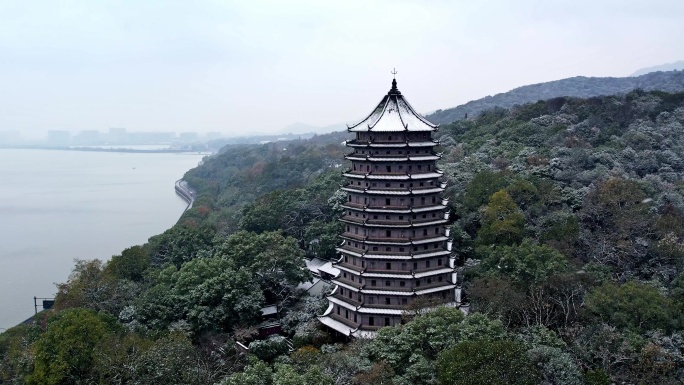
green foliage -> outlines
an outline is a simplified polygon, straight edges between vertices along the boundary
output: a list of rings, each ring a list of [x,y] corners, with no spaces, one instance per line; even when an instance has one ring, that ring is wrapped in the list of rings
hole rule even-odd
[[[112,276],[117,279],[125,279],[138,282],[142,280],[146,271],[150,266],[150,259],[148,251],[144,246],[133,246],[122,251],[120,255],[113,256],[105,267],[105,273]]]
[[[597,288],[587,296],[586,301],[587,310],[597,321],[604,322],[617,327],[643,332],[656,329],[671,330],[673,323],[671,311],[672,303],[670,299],[664,296],[656,289],[650,286],[632,281],[619,285],[611,283],[607,283]]]
[[[101,341],[107,336],[115,332],[117,328],[114,320],[91,310],[74,308],[64,311],[48,320],[47,331],[39,337],[34,346],[35,357],[34,370],[27,380],[28,384],[86,384],[95,377],[95,369],[93,365],[95,358],[95,351]]]
[[[269,362],[279,356],[287,353],[289,349],[286,339],[282,336],[276,335],[264,340],[257,340],[250,343],[248,347],[251,353],[261,360]]]
[[[539,380],[538,370],[527,356],[524,345],[508,340],[493,341],[487,340],[475,340],[473,341],[464,341],[440,354],[438,362],[438,373],[439,383],[445,385],[471,385],[488,384],[493,385],[502,384],[536,385]]]
[[[483,245],[502,244],[510,245],[518,243],[522,240],[524,232],[524,217],[515,203],[505,190],[500,190],[491,196],[490,200],[483,213],[482,226],[478,233],[478,242]]]
[[[530,285],[539,285],[548,279],[548,277],[562,273],[568,268],[568,261],[562,254],[550,247],[543,245],[536,245],[533,241],[526,239],[520,245],[504,246],[499,246],[491,248],[483,249],[484,256],[482,266],[488,273],[508,277],[515,283],[523,286]]]

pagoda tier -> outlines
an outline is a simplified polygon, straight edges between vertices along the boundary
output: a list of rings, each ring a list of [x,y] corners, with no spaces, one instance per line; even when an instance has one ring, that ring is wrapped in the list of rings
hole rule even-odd
[[[441,198],[447,185],[442,180],[443,172],[436,167],[436,161],[442,157],[433,150],[438,144],[430,135],[437,127],[416,113],[397,89],[393,80],[392,88],[370,115],[360,122],[349,127],[349,132],[356,132],[356,138],[345,143],[354,151],[344,157],[351,162],[351,168],[343,173],[348,182],[340,190],[347,192],[347,202],[342,205],[345,211],[341,219],[346,229],[340,235],[342,242],[337,249],[339,258],[332,263],[340,272],[333,280],[335,287],[329,298],[329,308],[320,319],[322,323],[348,336],[372,337],[377,328],[399,324],[405,311],[439,303],[457,306],[460,299],[451,240],[447,226],[450,217],[446,199]]]

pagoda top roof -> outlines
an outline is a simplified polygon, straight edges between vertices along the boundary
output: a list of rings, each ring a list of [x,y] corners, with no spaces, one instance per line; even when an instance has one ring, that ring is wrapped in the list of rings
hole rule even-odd
[[[365,118],[359,122],[348,127],[348,131],[357,132],[369,131],[376,132],[426,131],[435,131],[439,126],[428,121],[414,110],[397,88],[396,78],[392,80],[392,89],[383,98],[374,110]]]

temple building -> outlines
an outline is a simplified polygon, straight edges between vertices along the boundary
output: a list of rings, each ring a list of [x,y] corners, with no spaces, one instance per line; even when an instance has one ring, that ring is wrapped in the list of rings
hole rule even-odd
[[[447,200],[442,198],[446,183],[441,180],[443,173],[435,165],[440,156],[433,150],[438,144],[431,136],[439,127],[429,122],[412,108],[398,89],[395,78],[390,91],[366,118],[347,128],[357,136],[345,144],[353,150],[346,158],[351,161],[351,168],[344,173],[348,183],[341,189],[348,193],[342,220],[345,226],[338,252],[338,259],[332,265],[340,271],[332,280],[334,287],[328,298],[329,306],[324,315],[318,318],[322,323],[345,336],[372,338],[378,328],[400,324],[405,311],[440,304],[459,306],[460,290],[456,283],[455,258],[451,251],[452,244],[449,238]]]

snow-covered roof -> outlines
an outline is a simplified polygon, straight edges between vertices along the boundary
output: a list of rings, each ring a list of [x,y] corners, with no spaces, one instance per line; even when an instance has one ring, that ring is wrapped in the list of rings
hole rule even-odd
[[[355,124],[347,127],[349,131],[358,132],[366,131],[377,132],[425,131],[435,131],[439,126],[428,121],[416,112],[410,105],[396,87],[396,78],[392,83],[392,88],[383,98],[376,108],[366,118]]]

